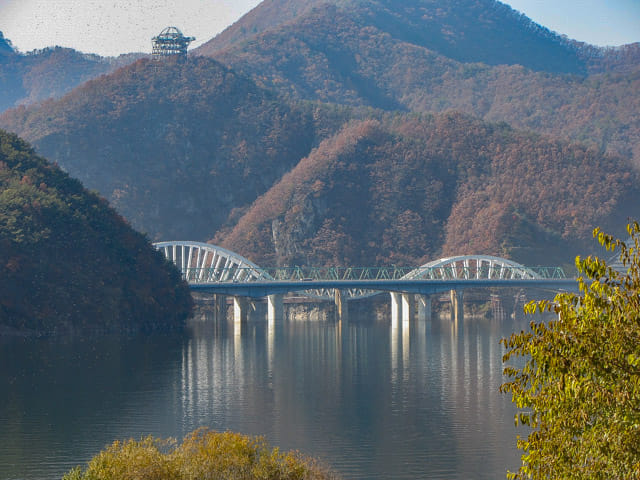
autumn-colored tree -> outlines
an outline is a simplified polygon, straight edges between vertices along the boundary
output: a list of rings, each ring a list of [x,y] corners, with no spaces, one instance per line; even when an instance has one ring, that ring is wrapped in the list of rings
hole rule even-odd
[[[282,453],[276,448],[270,448],[262,437],[252,437],[230,432],[221,433],[205,429],[199,429],[187,435],[180,445],[172,440],[162,440],[151,437],[136,441],[115,442],[93,458],[84,470],[80,467],[74,469],[64,476],[63,480],[166,480],[196,479],[259,480],[328,480],[339,478],[316,461],[305,457],[297,452]]]
[[[630,241],[626,243],[596,229],[593,233],[608,251],[619,251],[619,261],[614,268],[598,257],[576,258],[576,266],[582,276],[578,279],[579,293],[559,293],[553,302],[531,302],[526,308],[528,312],[555,312],[558,316],[557,321],[531,323],[531,331],[514,334],[502,342],[508,350],[504,357],[505,363],[517,357],[527,357],[523,367],[507,366],[504,373],[511,379],[502,385],[501,391],[510,393],[520,410],[516,416],[516,423],[532,428],[527,438],[518,438],[518,447],[524,451],[519,471],[507,475],[514,479],[640,479],[640,225],[635,222],[628,225]]]

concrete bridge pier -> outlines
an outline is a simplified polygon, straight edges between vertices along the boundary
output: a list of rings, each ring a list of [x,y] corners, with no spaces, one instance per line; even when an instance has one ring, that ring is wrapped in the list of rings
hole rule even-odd
[[[226,320],[227,307],[226,300],[226,296],[219,294],[214,294],[214,320]]]
[[[391,304],[391,318],[392,326],[397,327],[399,323],[400,317],[402,311],[401,298],[401,294],[396,292],[390,292]]]
[[[463,299],[463,290],[450,290],[451,306],[451,319],[456,325],[463,321],[464,316]]]
[[[419,295],[407,293],[390,292],[391,306],[391,320],[393,325],[397,326],[401,319],[403,323],[415,321],[416,319],[422,321],[427,320],[431,320],[432,308],[431,298],[427,295]]]
[[[403,293],[401,296],[402,301],[401,308],[403,323],[407,323],[413,321],[415,318],[415,295],[408,293]]]
[[[246,297],[241,297],[233,296],[234,318],[234,323],[245,323],[248,318],[248,313],[250,305]]]
[[[431,297],[427,295],[417,295],[417,314],[418,320],[422,322],[427,321],[431,321],[432,317],[432,304]]]
[[[284,296],[281,294],[275,294],[267,296],[267,314],[268,322],[271,323],[276,321],[276,319],[282,319],[284,316],[284,307],[283,300]]]
[[[345,292],[338,289],[334,289],[335,295],[335,312],[336,320],[341,321],[343,320],[348,321],[348,302],[346,297]]]

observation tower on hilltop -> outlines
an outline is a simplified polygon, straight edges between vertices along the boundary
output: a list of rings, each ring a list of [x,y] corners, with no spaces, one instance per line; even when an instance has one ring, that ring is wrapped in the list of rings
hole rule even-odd
[[[152,38],[152,57],[157,58],[172,56],[186,57],[189,44],[195,40],[195,37],[185,37],[179,29],[175,27],[166,27],[159,35]]]

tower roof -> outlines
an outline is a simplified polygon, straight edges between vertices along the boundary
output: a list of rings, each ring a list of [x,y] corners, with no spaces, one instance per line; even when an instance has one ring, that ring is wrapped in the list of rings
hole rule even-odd
[[[159,35],[152,38],[152,56],[166,56],[175,55],[186,56],[188,45],[195,40],[195,37],[185,37],[177,27],[171,26],[164,29]]]

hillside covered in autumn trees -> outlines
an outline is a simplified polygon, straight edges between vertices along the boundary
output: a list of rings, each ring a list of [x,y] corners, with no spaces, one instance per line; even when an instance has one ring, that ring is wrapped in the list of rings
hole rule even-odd
[[[132,331],[177,328],[183,325],[191,310],[191,300],[188,288],[175,268],[166,262],[163,256],[152,247],[144,236],[130,228],[123,219],[98,196],[85,190],[79,182],[34,153],[30,147],[16,136],[0,130],[0,329],[43,333],[85,330],[114,331]]]
[[[249,79],[237,74],[211,59],[197,58],[184,65],[180,62],[156,62],[144,59],[122,69],[113,75],[90,81],[59,101],[50,101],[41,107],[23,107],[6,113],[0,123],[32,141],[39,151],[59,164],[88,187],[99,191],[136,227],[148,233],[154,238],[211,238],[233,209],[251,204],[259,194],[264,192],[310,150],[314,133],[310,116],[279,100],[275,94],[258,87]]]
[[[220,231],[214,242],[242,251],[261,264],[298,264],[359,265],[382,264],[417,265],[441,255],[484,253],[517,259],[527,264],[566,261],[566,251],[587,246],[593,224],[615,225],[633,211],[638,192],[636,178],[619,158],[600,154],[597,149],[516,131],[504,124],[488,124],[461,114],[452,113],[421,117],[397,116],[383,119],[350,122],[336,135],[324,141],[268,192],[259,198],[230,231]],[[600,177],[611,189],[594,188],[593,177]]]
[[[257,7],[262,24],[255,25],[254,16],[248,16],[196,51],[215,58],[234,69],[252,76],[259,84],[272,88],[291,98],[355,105],[366,105],[387,110],[430,112],[457,110],[491,121],[506,121],[515,127],[592,143],[640,163],[640,101],[637,93],[640,87],[640,43],[614,48],[599,48],[569,40],[534,23],[508,6],[494,0],[460,0],[444,3],[433,0],[316,2],[288,0],[302,13],[286,22],[271,22],[276,26],[264,27],[265,19],[277,18],[278,1],[264,2]],[[247,35],[254,28],[260,33]]]

